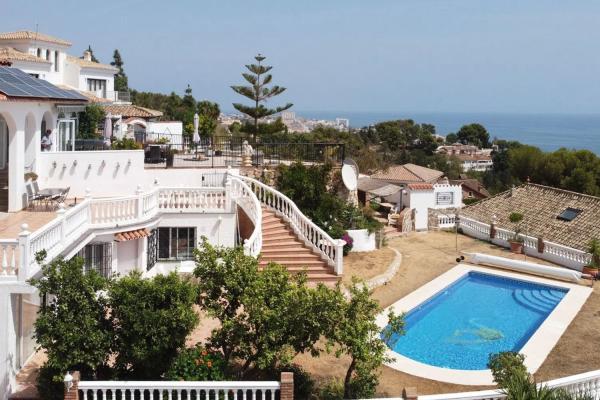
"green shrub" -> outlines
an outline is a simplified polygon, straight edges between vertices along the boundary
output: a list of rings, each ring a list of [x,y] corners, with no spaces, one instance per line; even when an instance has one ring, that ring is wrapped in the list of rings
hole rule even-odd
[[[344,385],[342,381],[338,379],[332,379],[319,388],[319,400],[343,400],[344,390]]]
[[[164,376],[168,380],[180,381],[178,380],[191,381],[221,381],[225,380],[225,364],[222,355],[216,352],[210,352],[199,344],[196,347],[184,349],[177,356]]]
[[[51,366],[46,362],[39,370],[36,383],[36,387],[40,398],[48,400],[62,400],[64,397],[64,385],[63,387],[64,372],[57,368]]]
[[[198,295],[197,287],[189,280],[181,277],[175,272],[165,275],[158,275],[150,279],[144,279],[137,270],[114,282],[109,291],[111,306],[111,314],[115,335],[115,366],[121,378],[146,379],[155,379],[164,373],[178,354],[178,350],[184,347],[187,335],[193,330],[199,319],[193,307]]]
[[[111,149],[116,150],[135,150],[140,149],[142,148],[141,144],[135,141],[134,139],[130,138],[123,138],[121,139],[117,139],[112,141],[111,145]]]
[[[313,397],[314,388],[315,384],[310,374],[299,365],[295,364],[289,364],[289,365],[277,367],[268,371],[264,377],[265,380],[274,380],[279,381],[282,372],[292,372],[294,375],[294,399],[309,399]]]
[[[524,355],[514,352],[499,352],[501,353],[491,354],[489,358],[488,365],[492,372],[495,381],[499,386],[504,387],[507,385],[509,380],[516,375],[521,376],[528,376],[527,370],[523,363],[525,358]]]

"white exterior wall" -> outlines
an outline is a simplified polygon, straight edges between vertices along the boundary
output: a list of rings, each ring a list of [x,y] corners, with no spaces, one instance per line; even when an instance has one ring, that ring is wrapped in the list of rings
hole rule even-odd
[[[150,189],[157,181],[161,186],[176,187],[192,187],[202,185],[202,174],[223,173],[226,169],[144,169],[144,150],[120,150],[110,151],[57,152],[38,152],[38,180],[41,188],[52,187],[70,187],[69,197],[85,197],[85,189],[89,187],[92,197],[104,197],[130,195],[135,193],[138,184],[145,190]]]
[[[415,209],[415,230],[419,231],[428,229],[429,209],[435,209],[458,208],[462,207],[462,189],[461,185],[435,184],[432,190],[412,190],[407,187],[408,204],[405,204],[410,208]],[[445,195],[450,194],[453,200],[449,203],[437,204],[438,195]]]
[[[415,215],[414,220],[415,226],[415,230],[420,231],[428,229],[428,212],[429,208],[434,208],[435,204],[435,197],[432,190],[412,190],[408,190],[408,207],[415,210]]]
[[[183,144],[183,125],[181,121],[167,121],[163,122],[157,121],[149,121],[146,126],[147,136],[147,140],[156,140],[162,137],[166,137],[170,139],[170,144]]]
[[[110,99],[114,99],[114,72],[106,70],[100,69],[84,68],[80,68],[78,83],[78,90],[88,91],[87,79],[93,79],[106,80],[106,96]]]
[[[38,161],[41,143],[41,124],[45,114],[50,115],[52,124],[47,128],[54,130],[57,117],[57,111],[51,102],[27,102],[0,102],[0,114],[5,119],[9,132],[9,211],[18,211],[26,206],[26,195],[24,177],[26,171],[26,157],[33,170],[36,174],[42,167]],[[26,126],[33,130],[33,141],[30,145],[30,153],[26,156]],[[31,125],[26,124],[28,117]]]
[[[133,240],[115,243],[115,248],[113,248],[113,262],[116,261],[117,267],[117,272],[121,275],[126,275],[136,269],[141,271],[145,271],[145,265],[140,264],[142,260],[138,252],[138,242],[145,239],[141,239]]]
[[[458,208],[462,206],[462,196],[463,194],[461,185],[455,185],[445,184],[434,184],[434,205],[432,208],[440,209],[449,208]],[[436,200],[439,193],[440,194],[444,194],[447,193],[452,193],[452,200],[453,200],[451,204],[437,204]]]

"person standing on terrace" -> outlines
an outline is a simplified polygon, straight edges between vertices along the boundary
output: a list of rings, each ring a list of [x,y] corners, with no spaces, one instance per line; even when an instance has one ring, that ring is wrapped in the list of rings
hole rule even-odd
[[[48,128],[42,137],[41,142],[41,150],[44,151],[51,151],[52,146],[52,142],[51,135],[52,131]]]

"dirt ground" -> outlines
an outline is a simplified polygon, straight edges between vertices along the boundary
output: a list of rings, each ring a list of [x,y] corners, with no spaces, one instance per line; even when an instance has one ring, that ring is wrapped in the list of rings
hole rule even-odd
[[[456,265],[456,235],[445,232],[429,232],[427,233],[415,233],[408,236],[391,240],[388,244],[402,253],[402,263],[396,276],[386,285],[374,290],[374,297],[378,299],[383,308],[388,306]],[[547,380],[592,370],[600,369],[600,354],[597,350],[600,343],[600,292],[596,288],[585,305],[560,340],[536,375],[537,380]],[[456,385],[421,378],[394,370],[383,366],[378,393],[380,397],[400,396],[404,387],[416,387],[419,395],[479,390],[486,387]],[[319,381],[326,381],[332,377],[343,377],[349,361],[325,355],[315,360],[304,355],[296,360]],[[496,246],[464,236],[458,235],[458,251],[479,252],[513,258],[525,259],[523,255],[515,255]],[[354,259],[345,259],[345,270],[354,270]],[[538,263],[551,264],[537,259]],[[375,253],[368,256],[375,258]]]
[[[379,300],[382,307],[388,306],[456,265],[456,235],[445,232],[429,232],[427,233],[415,233],[408,236],[390,240],[388,245],[402,253],[402,262],[396,275],[387,285],[374,289],[374,297]],[[600,286],[597,286],[588,300],[536,374],[537,381],[553,379],[600,368]],[[485,387],[455,385],[421,378],[394,370],[383,366],[378,391],[379,397],[400,397],[403,387],[416,387],[420,395],[479,390]],[[355,253],[345,258],[345,280],[355,275],[368,279],[385,271],[396,253],[386,248],[375,252],[365,253]],[[317,359],[304,354],[296,359],[318,382],[325,382],[333,378],[342,379],[349,363],[348,359],[337,359],[330,355],[323,355]],[[458,251],[480,252],[514,258],[524,259],[524,255],[515,255],[494,245],[460,235],[458,235]],[[217,322],[200,314],[201,322],[188,339],[187,344],[191,346],[206,339]],[[21,373],[20,382],[31,380],[31,373]],[[549,264],[540,260],[533,260],[540,263]]]
[[[344,284],[350,284],[354,275],[365,281],[385,272],[389,265],[395,257],[396,253],[390,249],[385,247],[376,251],[368,252],[359,252],[351,253],[344,258],[344,274],[342,280]]]

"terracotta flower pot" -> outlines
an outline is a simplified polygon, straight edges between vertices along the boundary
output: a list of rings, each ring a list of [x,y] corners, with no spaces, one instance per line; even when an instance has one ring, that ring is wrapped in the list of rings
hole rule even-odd
[[[512,253],[518,254],[522,254],[523,252],[523,244],[522,242],[514,241],[510,241],[510,249]]]
[[[595,276],[596,275],[600,272],[599,271],[597,268],[589,266],[584,266],[582,272],[584,274]]]

